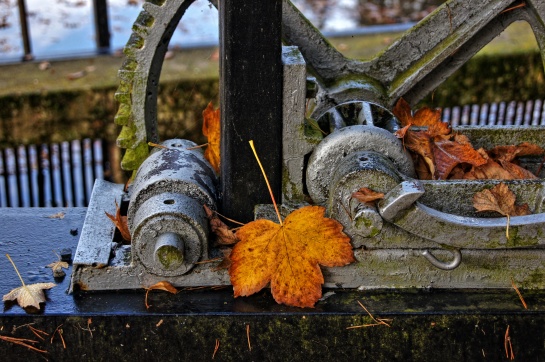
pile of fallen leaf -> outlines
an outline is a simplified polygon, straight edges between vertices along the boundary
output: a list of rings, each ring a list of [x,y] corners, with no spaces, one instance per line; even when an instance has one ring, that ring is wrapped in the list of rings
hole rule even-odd
[[[453,179],[497,179],[504,180],[537,178],[534,174],[519,165],[517,157],[528,156],[539,156],[544,154],[545,150],[538,146],[527,142],[516,145],[497,146],[489,150],[475,149],[466,135],[454,133],[447,123],[441,121],[441,110],[424,107],[413,114],[409,105],[402,97],[392,111],[403,127],[394,134],[403,140],[404,147],[408,149],[413,157],[418,178],[425,180],[434,179],[438,180]]]

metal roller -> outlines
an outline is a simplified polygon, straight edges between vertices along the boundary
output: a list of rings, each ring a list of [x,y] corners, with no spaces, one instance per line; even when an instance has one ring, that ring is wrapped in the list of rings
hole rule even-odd
[[[160,147],[155,148],[151,155],[146,159],[137,172],[132,186],[128,214],[128,223],[131,234],[134,255],[150,273],[165,276],[175,276],[187,273],[197,261],[208,257],[208,223],[203,208],[203,204],[215,210],[215,199],[217,179],[214,171],[199,149],[192,149],[197,144],[186,140],[173,139],[163,142]]]

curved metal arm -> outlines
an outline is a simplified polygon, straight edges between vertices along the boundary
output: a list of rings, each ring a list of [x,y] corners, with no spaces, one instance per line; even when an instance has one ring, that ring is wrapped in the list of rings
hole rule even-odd
[[[457,248],[471,247],[476,248],[497,248],[545,245],[545,239],[541,236],[545,227],[545,213],[511,217],[509,223],[510,237],[506,238],[507,218],[483,218],[467,217],[445,213],[431,208],[416,201],[424,192],[423,188],[418,180],[403,182],[390,191],[378,205],[379,212],[383,218],[410,233],[435,242]]]
[[[454,259],[450,262],[446,263],[439,260],[432,254],[427,250],[423,251],[422,254],[431,264],[440,269],[445,270],[452,270],[458,267],[462,260],[462,256],[460,250],[456,249],[450,251],[454,254]]]

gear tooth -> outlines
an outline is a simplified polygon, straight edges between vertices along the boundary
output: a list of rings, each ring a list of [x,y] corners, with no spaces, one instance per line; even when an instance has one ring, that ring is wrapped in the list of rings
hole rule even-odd
[[[118,78],[122,81],[128,82],[132,82],[133,78],[134,78],[135,72],[131,70],[127,70],[121,69],[118,72]]]
[[[121,69],[123,69],[125,71],[136,71],[137,65],[138,65],[136,60],[131,58],[126,58],[123,63]]]
[[[145,143],[139,143],[135,149],[130,148],[126,150],[126,151],[121,162],[121,168],[125,170],[137,170],[138,168],[146,158],[149,153],[149,146]]]
[[[149,28],[135,23],[132,27],[133,34],[138,34],[140,37],[145,38],[148,36],[150,28],[149,30]],[[142,46],[138,48],[142,48]]]
[[[144,46],[144,38],[138,34],[137,35],[134,31],[136,27],[137,26],[133,26],[133,32],[130,37],[126,45],[123,50],[123,52],[126,56],[131,57],[134,55],[134,50],[137,49],[142,49]],[[143,35],[147,35],[147,32],[146,34]]]
[[[119,83],[118,90],[117,88],[116,93],[131,93],[132,87],[132,82],[130,81],[126,81],[121,79]]]
[[[131,104],[131,94],[129,93],[121,92],[117,91],[114,95],[114,99],[119,103]]]
[[[137,24],[143,27],[149,28],[154,25],[155,20],[153,16],[146,11],[145,10],[141,12],[140,12],[134,24]]]
[[[125,103],[121,103],[119,106],[118,110],[114,119],[114,121],[117,125],[126,126],[130,123],[129,122],[131,115],[131,108],[130,104]]]
[[[135,127],[131,125],[126,125],[128,126],[123,126],[118,137],[116,142],[118,147],[123,148],[133,148],[136,143],[136,129]]]
[[[160,13],[162,10],[161,6],[159,6],[153,3],[149,2],[145,2],[143,5],[143,9],[151,15],[151,16],[156,17],[160,15]]]

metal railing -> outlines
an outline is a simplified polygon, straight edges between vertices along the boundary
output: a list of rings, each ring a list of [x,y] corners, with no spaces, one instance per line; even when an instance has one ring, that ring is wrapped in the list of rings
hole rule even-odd
[[[101,179],[108,178],[110,166],[107,148],[104,141],[98,140],[85,139],[49,144],[22,146],[0,150],[0,207],[62,207],[87,206],[90,198],[95,179]]]
[[[478,125],[498,126],[505,125],[545,126],[545,101],[538,99],[536,100],[503,102],[477,105],[477,104],[461,106],[457,106],[443,109],[442,120],[449,123],[453,126]]]
[[[97,54],[107,54],[111,52],[110,40],[109,19],[107,5],[107,0],[93,0],[92,4],[93,8],[95,28],[95,37],[97,48]],[[32,60],[34,57],[32,51],[32,44],[30,38],[30,33],[27,19],[28,19],[27,9],[25,0],[18,0],[18,5],[21,31],[24,53],[22,60],[27,61]]]

